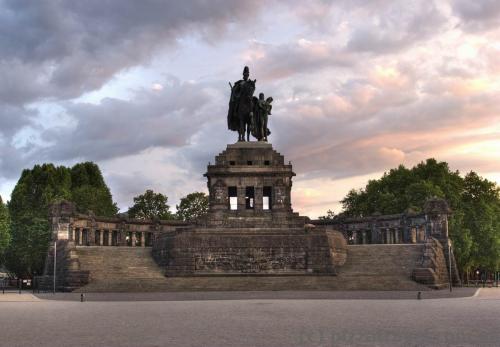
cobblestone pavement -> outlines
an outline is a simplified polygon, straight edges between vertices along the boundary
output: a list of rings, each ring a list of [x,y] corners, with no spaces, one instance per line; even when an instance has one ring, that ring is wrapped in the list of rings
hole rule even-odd
[[[79,302],[64,300],[42,300],[30,302],[0,302],[0,346],[219,346],[458,346],[500,346],[500,288],[483,288],[474,296],[447,298],[436,298],[423,300],[407,299],[392,300],[388,297],[348,299],[303,298],[309,293],[294,294],[297,298],[251,298],[220,300],[216,298],[187,300],[149,301],[95,301]]]

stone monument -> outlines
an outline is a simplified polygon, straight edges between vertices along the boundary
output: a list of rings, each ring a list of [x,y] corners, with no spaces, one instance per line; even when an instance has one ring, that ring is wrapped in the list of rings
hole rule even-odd
[[[209,213],[191,226],[178,228],[173,232],[163,233],[154,241],[153,254],[157,262],[165,267],[167,276],[219,275],[237,275],[320,274],[335,275],[335,266],[345,262],[345,240],[340,233],[310,224],[309,219],[293,212],[291,199],[292,179],[295,175],[290,164],[285,164],[285,158],[273,149],[272,145],[266,142],[269,131],[267,127],[267,116],[270,112],[272,97],[265,100],[263,93],[253,105],[253,93],[256,81],[248,80],[249,68],[245,67],[243,80],[236,82],[232,89],[228,115],[228,128],[239,131],[238,143],[227,145],[226,149],[215,158],[215,164],[209,164],[205,174],[209,192]],[[249,141],[248,126],[259,141]],[[253,113],[260,106],[259,114]],[[245,142],[245,128],[248,136]]]

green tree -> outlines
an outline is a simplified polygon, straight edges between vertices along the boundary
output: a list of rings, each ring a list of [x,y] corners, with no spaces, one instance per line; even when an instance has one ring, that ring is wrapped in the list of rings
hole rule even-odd
[[[43,271],[43,266],[50,238],[50,230],[48,222],[48,208],[51,203],[59,199],[70,199],[71,178],[68,169],[64,167],[56,167],[52,164],[34,165],[32,170],[24,170],[12,193],[8,206],[11,220],[11,241],[6,254],[6,265],[9,270],[19,276],[29,276]]]
[[[155,193],[151,190],[146,190],[144,194],[137,196],[133,198],[134,204],[133,206],[129,208],[128,213],[129,217],[139,219],[173,219],[173,214],[169,211],[170,207],[167,203],[168,197],[160,193]]]
[[[351,190],[342,201],[344,212],[340,215],[351,216],[366,216],[378,212],[385,214],[400,213],[408,209],[421,211],[427,199],[434,196],[441,197],[447,200],[453,212],[449,222],[450,237],[453,241],[455,255],[461,271],[466,272],[476,267],[483,267],[493,270],[500,268],[500,201],[499,188],[493,183],[480,177],[474,172],[468,173],[465,177],[461,177],[458,171],[451,171],[446,162],[439,162],[431,158],[410,169],[401,166],[386,173],[378,180],[370,180],[364,189],[356,190]]]
[[[0,195],[0,267],[3,265],[4,261],[5,252],[9,244],[10,240],[10,220],[7,207],[3,202]]]
[[[323,220],[331,220],[335,219],[336,216],[335,215],[334,211],[333,211],[329,209],[326,214],[327,215],[321,216],[319,216],[318,219]]]
[[[71,168],[71,189],[72,201],[74,201],[79,212],[85,213],[90,210],[100,216],[112,216],[117,214],[118,210],[116,205],[112,200],[112,196],[109,189],[105,183],[101,172],[99,168],[95,163],[89,162],[86,162],[77,164]]]
[[[62,166],[57,167],[52,164],[35,165],[32,169],[23,170],[22,174],[13,191],[8,206],[10,218],[10,231],[11,241],[6,252],[6,264],[8,269],[20,276],[30,276],[42,272],[50,237],[50,227],[48,219],[48,210],[51,203],[64,199],[76,202],[81,212],[91,209],[97,214],[112,215],[117,211],[116,206],[112,201],[109,191],[97,166],[92,163],[76,164],[72,169]]]
[[[208,197],[205,193],[201,192],[194,192],[181,199],[180,204],[176,206],[177,212],[177,218],[185,221],[194,220],[204,215],[208,212],[209,202]]]

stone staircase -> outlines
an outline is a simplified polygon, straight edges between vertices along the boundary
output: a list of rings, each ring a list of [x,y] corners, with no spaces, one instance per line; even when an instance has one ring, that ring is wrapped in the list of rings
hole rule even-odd
[[[81,270],[89,271],[90,275],[89,284],[79,289],[78,291],[85,292],[126,292],[149,291],[161,291],[166,281],[166,279],[161,269],[154,261],[151,255],[151,248],[133,247],[113,247],[85,246],[76,248]]]
[[[345,264],[338,269],[338,275],[336,279],[337,284],[335,289],[344,290],[422,290],[428,289],[425,285],[419,284],[411,279],[412,272],[423,255],[424,244],[373,244],[371,245],[351,245],[347,246],[347,260]]]
[[[76,247],[81,270],[90,272],[90,283],[76,291],[81,292],[143,292],[221,290],[430,290],[427,286],[414,282],[411,278],[412,271],[423,254],[424,244],[408,245],[377,245],[349,245],[347,260],[344,266],[337,268],[338,276],[274,276],[254,277],[250,276],[218,277],[165,277],[162,270],[153,260],[150,248],[120,247]]]

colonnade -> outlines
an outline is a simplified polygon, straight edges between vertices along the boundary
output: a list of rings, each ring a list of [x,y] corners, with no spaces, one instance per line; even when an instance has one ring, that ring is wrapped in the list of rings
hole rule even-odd
[[[406,230],[401,227],[386,227],[371,229],[361,229],[349,231],[347,236],[349,244],[390,244],[413,243],[420,243],[424,242],[426,238],[425,227],[423,224],[418,226],[412,226]]]
[[[145,231],[136,231],[112,230],[104,229],[82,228],[71,228],[69,237],[70,241],[74,241],[77,246],[118,246],[141,247],[148,247],[152,246],[153,233]]]

